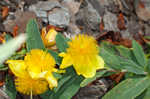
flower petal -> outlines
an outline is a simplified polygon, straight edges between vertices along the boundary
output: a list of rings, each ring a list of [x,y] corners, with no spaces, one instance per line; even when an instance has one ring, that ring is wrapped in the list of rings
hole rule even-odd
[[[77,64],[79,65],[74,65],[74,67],[78,75],[82,75],[86,78],[90,78],[94,76],[96,73],[96,68],[93,66],[87,65],[89,64],[81,65]]]
[[[49,88],[52,89],[53,87],[57,87],[58,83],[57,84],[57,79],[53,76],[51,72],[48,72],[45,77],[49,84]]]
[[[48,71],[46,71],[39,73],[34,72],[30,71],[29,72],[29,76],[30,74],[31,78],[36,78],[34,79],[40,78],[44,78],[47,72]]]
[[[56,43],[55,40],[57,33],[57,31],[53,28],[51,28],[48,32],[45,38],[48,42],[48,46],[52,46],[53,45]]]
[[[71,60],[69,59],[71,59],[69,55],[65,55],[65,57],[64,57],[60,66],[61,70],[62,69],[66,68],[72,65],[73,64]]]
[[[45,92],[48,88],[47,84],[48,86],[48,84],[46,80],[42,79],[32,79],[31,77],[27,77],[23,78],[18,77],[15,79],[15,83],[17,91],[19,91],[19,92],[24,94],[29,95],[31,94],[31,90],[33,95],[37,95]]]
[[[63,53],[59,53],[60,58],[61,57],[65,57],[66,53],[62,52]]]
[[[104,67],[104,60],[102,59],[103,58],[97,55],[97,62],[98,62],[96,66],[96,69],[103,69]]]
[[[22,60],[9,60],[5,63],[9,63],[8,64],[11,70],[15,75],[15,76],[20,77],[25,77],[27,73],[26,69],[27,67],[24,61]]]

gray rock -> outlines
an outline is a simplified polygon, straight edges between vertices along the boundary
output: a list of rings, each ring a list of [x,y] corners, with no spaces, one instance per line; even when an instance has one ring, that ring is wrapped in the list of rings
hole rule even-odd
[[[93,82],[95,83],[88,86],[82,88],[81,87],[79,91],[73,99],[101,99],[102,96],[107,92],[110,87],[112,87],[113,83],[113,82],[107,79],[107,80],[104,78],[102,78]]]
[[[150,1],[148,0],[135,0],[135,3],[136,13],[139,18],[145,21],[149,21],[150,19]]]
[[[45,11],[53,10],[52,9],[56,7],[61,7],[61,6],[58,1],[54,0],[56,1],[52,0],[48,0],[50,1],[40,1],[36,4],[31,6],[30,10],[32,7],[36,10]]]
[[[150,26],[146,25],[145,26],[145,36],[150,36]]]
[[[56,7],[60,7],[60,6],[59,2],[55,1],[44,1],[46,2],[39,1],[38,3],[30,6],[29,9],[30,11],[34,11],[35,12],[37,17],[42,18],[42,19],[44,22],[48,22],[48,18],[46,17],[48,17],[47,12],[51,10]]]
[[[122,38],[127,38],[125,39],[133,40],[133,36],[132,38],[133,34],[132,36],[128,29],[125,30],[121,31],[120,31]]]
[[[104,29],[108,31],[119,31],[119,30],[117,26],[117,16],[114,14],[107,11],[104,15],[103,19],[104,25]]]
[[[90,3],[90,2],[87,1],[89,0],[84,0],[82,4],[80,5],[84,7],[80,9],[76,15],[76,22],[78,25],[83,27],[83,28],[82,32],[86,33],[90,33],[91,35],[95,36],[99,34],[99,25],[101,21],[101,17],[97,11],[93,7]]]
[[[57,0],[51,0],[47,1],[39,1],[38,3],[31,6],[29,8],[30,11],[34,11],[36,13],[37,17],[42,18],[43,21],[52,25],[58,26],[61,27],[65,27],[69,25],[70,19],[70,15],[68,10],[62,6],[60,4]]]
[[[6,32],[13,32],[14,27],[17,26],[18,26],[19,30],[17,31],[20,33],[25,33],[27,23],[28,23],[30,19],[37,19],[37,23],[39,24],[39,28],[41,28],[41,21],[38,19],[37,18],[35,13],[31,11],[26,11],[24,12],[19,10],[14,13],[15,19],[12,19],[8,17],[8,19],[7,19],[3,22],[5,29]]]
[[[70,15],[67,9],[65,9],[61,8],[63,9],[58,9],[51,11],[53,12],[48,13],[48,18],[49,24],[61,27],[65,27],[69,25],[70,19]]]

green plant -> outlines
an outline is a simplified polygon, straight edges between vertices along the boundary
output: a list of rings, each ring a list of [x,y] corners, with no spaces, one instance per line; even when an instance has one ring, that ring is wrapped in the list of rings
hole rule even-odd
[[[121,46],[117,46],[104,42],[101,47],[100,49],[101,55],[105,61],[107,67],[118,71],[126,72],[126,78],[122,81],[116,86],[107,93],[106,94],[102,99],[110,99],[111,96],[111,99],[149,99],[150,97],[149,98],[150,76],[150,65],[149,63],[150,59],[146,58],[144,52],[142,48],[137,42],[133,40],[132,44],[132,48],[128,48]],[[142,95],[144,91],[145,94],[146,92],[146,95]],[[140,97],[140,98],[137,97],[141,96]],[[131,76],[128,76],[129,75]]]

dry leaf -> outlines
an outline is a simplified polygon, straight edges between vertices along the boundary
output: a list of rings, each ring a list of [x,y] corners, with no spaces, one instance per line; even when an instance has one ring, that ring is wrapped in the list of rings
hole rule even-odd
[[[2,18],[6,18],[8,16],[9,12],[9,8],[6,6],[4,7],[2,7]]]

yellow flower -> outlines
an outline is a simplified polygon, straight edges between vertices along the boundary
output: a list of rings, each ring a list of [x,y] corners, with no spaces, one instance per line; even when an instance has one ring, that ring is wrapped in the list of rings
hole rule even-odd
[[[57,72],[57,68],[56,70],[55,65],[56,63],[53,57],[48,53],[38,49],[33,49],[35,50],[31,50],[31,52],[26,55],[24,60],[27,66],[28,66],[27,68],[29,73],[32,78],[44,78],[48,81],[49,85],[49,86],[52,90],[53,87],[57,87],[57,81],[53,76],[52,72]]]
[[[52,73],[55,72],[61,73],[61,71],[57,70],[55,67],[56,62],[55,61],[53,57],[48,53],[38,49],[34,49],[29,52],[31,53],[27,53],[24,60],[8,60],[7,63],[8,63],[11,70],[14,74],[16,77],[17,75],[16,84],[17,87],[16,87],[18,91],[26,94],[31,93],[28,91],[32,90],[33,94],[38,94],[44,92],[47,88],[46,86],[49,84],[49,86],[52,90],[53,87],[57,87],[57,80],[53,75]],[[25,87],[27,88],[22,88]],[[48,81],[48,84],[47,83]],[[27,85],[28,84],[30,85]],[[41,88],[42,87],[44,88]]]
[[[57,48],[56,47],[56,43],[55,38],[57,34],[57,31],[53,28],[51,28],[48,32],[47,34],[46,29],[47,28],[43,28],[42,30],[41,37],[45,46],[46,47],[50,49],[52,49],[56,50]]]
[[[43,93],[48,89],[48,84],[46,80],[42,79],[35,79],[31,78],[27,71],[27,66],[26,66],[24,61],[22,60],[8,60],[7,63],[8,63],[11,70],[17,78],[15,80],[16,89],[21,93],[28,95],[31,94],[35,95]]]
[[[61,68],[63,69],[72,65],[75,69],[78,75],[82,75],[87,78],[93,77],[96,73],[97,68],[98,69],[100,69],[104,68],[104,62],[102,58],[98,55],[99,52],[97,43],[95,39],[94,38],[87,35],[80,35],[82,34],[78,35],[74,38],[72,38],[72,40],[68,42],[69,48],[67,48],[67,52],[65,54],[64,52],[59,54],[59,56],[63,57],[62,63],[60,67]]]
[[[28,76],[24,78],[18,77],[16,78],[15,81],[16,88],[19,92],[27,95],[31,94],[36,95],[44,93],[48,88],[48,83],[43,79],[34,79],[29,76],[25,75]]]

